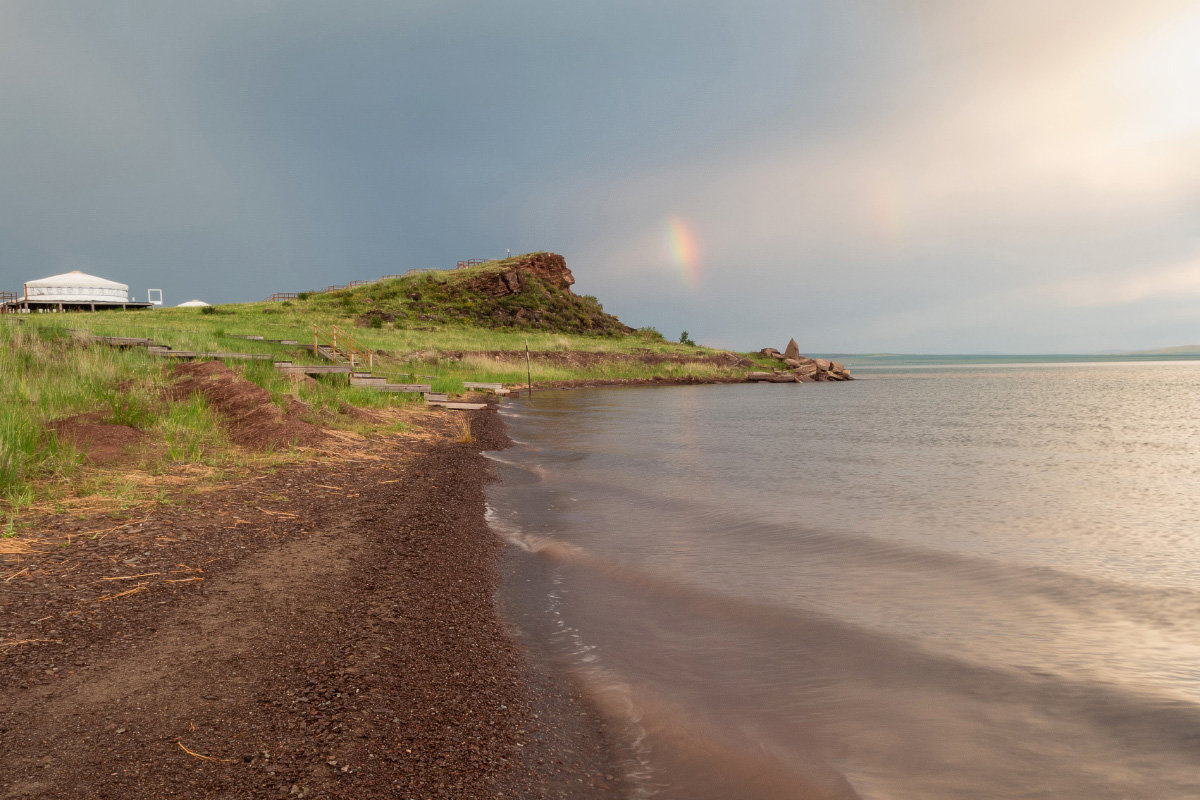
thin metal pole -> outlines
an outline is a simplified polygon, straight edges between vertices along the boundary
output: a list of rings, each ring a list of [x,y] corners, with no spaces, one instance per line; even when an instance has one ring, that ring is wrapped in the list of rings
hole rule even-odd
[[[532,399],[532,382],[531,378],[530,355],[528,338],[525,343],[525,350],[527,365],[527,372],[528,394],[529,398]]]

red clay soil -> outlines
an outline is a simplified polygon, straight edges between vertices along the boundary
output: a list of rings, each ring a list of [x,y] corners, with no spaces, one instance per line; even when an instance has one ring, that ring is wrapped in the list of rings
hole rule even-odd
[[[221,362],[207,361],[179,365],[174,369],[177,380],[170,390],[173,397],[182,399],[198,392],[224,418],[231,440],[241,446],[262,450],[296,445],[305,446],[317,444],[325,437],[320,428],[304,421],[302,417],[307,410],[303,404],[292,399],[286,412],[275,404],[267,391],[247,380]]]
[[[604,729],[564,681],[530,662],[513,643],[495,608],[496,561],[504,546],[485,524],[483,486],[489,471],[479,449],[503,445],[502,425],[493,411],[475,412],[476,445],[379,438],[342,460],[291,466],[214,492],[185,494],[122,519],[46,518],[37,533],[50,544],[0,562],[0,765],[0,798],[440,798],[602,798],[622,796],[625,788]]]
[[[71,441],[88,462],[102,466],[112,466],[136,458],[138,448],[143,442],[145,435],[133,427],[102,422],[103,414],[99,412],[88,413],[55,420],[51,425],[60,438]]]

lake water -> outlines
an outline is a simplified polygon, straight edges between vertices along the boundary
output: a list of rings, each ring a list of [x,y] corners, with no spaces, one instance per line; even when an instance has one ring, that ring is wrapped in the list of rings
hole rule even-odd
[[[861,798],[868,800],[1039,798],[1091,800],[1200,798],[1200,362],[907,364],[862,363],[855,383],[551,391],[506,404],[502,412],[517,446],[492,455],[499,480],[488,490],[492,526],[515,545],[501,599],[533,648],[565,664],[618,731],[635,796],[671,798]]]

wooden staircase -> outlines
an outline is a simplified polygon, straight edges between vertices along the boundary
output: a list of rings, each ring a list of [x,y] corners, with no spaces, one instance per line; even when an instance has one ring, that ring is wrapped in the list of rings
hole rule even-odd
[[[373,367],[373,354],[362,348],[342,330],[333,325],[330,331],[324,331],[314,324],[312,352],[327,362],[323,364],[295,364],[290,361],[273,361],[274,368],[281,373],[311,375],[346,374],[351,386],[377,391],[422,394],[427,404],[454,409],[469,410],[484,409],[488,404],[450,401],[447,393],[433,391],[430,383],[390,383],[385,376],[377,376],[368,371],[362,371],[359,366],[365,361],[368,367]],[[264,353],[246,353],[175,351],[170,346],[157,344],[148,338],[98,336],[86,331],[72,330],[73,334],[80,339],[116,347],[142,347],[150,354],[161,357],[178,359],[273,360],[273,355]],[[499,383],[464,382],[464,388],[493,392],[498,395],[507,395],[508,391]],[[269,340],[261,336],[245,335],[233,335],[239,338],[276,344],[297,344],[292,340]]]

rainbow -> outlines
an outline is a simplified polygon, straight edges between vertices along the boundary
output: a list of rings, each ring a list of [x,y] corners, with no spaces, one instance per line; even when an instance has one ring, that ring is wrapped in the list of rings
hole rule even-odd
[[[695,235],[687,221],[677,216],[670,216],[667,221],[667,244],[671,259],[678,267],[685,283],[691,288],[695,288],[699,280],[699,251]]]

